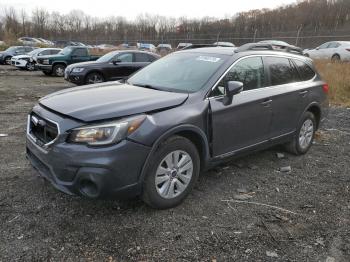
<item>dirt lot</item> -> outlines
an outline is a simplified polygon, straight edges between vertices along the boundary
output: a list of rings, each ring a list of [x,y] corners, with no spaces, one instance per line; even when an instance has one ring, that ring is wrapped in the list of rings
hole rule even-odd
[[[345,108],[332,108],[327,122],[318,134],[315,144],[306,156],[297,157],[284,153],[286,157],[279,159],[275,153],[284,151],[278,147],[230,162],[203,174],[195,190],[181,206],[170,210],[158,211],[149,208],[140,201],[119,202],[113,201],[93,201],[65,195],[55,190],[51,185],[39,178],[25,159],[25,129],[26,115],[38,98],[54,91],[70,87],[63,79],[46,77],[39,72],[32,73],[14,70],[9,67],[0,66],[0,134],[9,134],[0,138],[0,261],[176,261],[350,261],[350,110]],[[291,172],[280,172],[279,167],[291,166]]]

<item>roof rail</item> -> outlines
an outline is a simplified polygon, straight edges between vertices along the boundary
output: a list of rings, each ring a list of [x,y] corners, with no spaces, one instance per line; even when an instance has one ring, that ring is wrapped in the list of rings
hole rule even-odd
[[[241,52],[254,50],[255,51],[262,51],[266,50],[279,51],[292,53],[299,54],[303,55],[303,52],[301,48],[295,46],[289,45],[276,44],[260,43],[250,43],[243,45],[236,49],[235,52],[237,53]]]

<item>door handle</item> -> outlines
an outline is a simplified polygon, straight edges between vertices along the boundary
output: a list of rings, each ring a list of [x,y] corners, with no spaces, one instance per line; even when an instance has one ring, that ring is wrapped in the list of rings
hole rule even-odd
[[[309,91],[305,90],[306,91],[301,91],[298,93],[302,96],[305,96]]]
[[[270,106],[270,105],[272,101],[273,100],[269,99],[264,101],[260,104],[266,107]]]

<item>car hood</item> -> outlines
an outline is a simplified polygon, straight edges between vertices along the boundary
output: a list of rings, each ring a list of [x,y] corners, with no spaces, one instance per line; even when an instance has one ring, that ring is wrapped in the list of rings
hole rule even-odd
[[[87,61],[89,62],[85,62],[75,63],[68,66],[70,69],[80,67],[85,67],[83,68],[88,67],[101,66],[101,62],[91,61]]]
[[[113,82],[111,83],[98,84],[74,88],[67,90],[57,92],[49,95],[39,100],[39,103],[43,106],[59,113],[86,122],[115,118],[158,110],[174,107],[179,105],[186,101],[188,94],[162,91]]]
[[[30,58],[30,56],[28,55],[19,55],[11,57],[14,59],[21,59],[26,58]]]

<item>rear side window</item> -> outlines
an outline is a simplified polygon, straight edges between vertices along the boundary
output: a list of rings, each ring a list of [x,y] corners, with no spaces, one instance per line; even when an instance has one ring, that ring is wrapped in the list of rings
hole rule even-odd
[[[288,58],[276,57],[267,57],[266,59],[268,66],[270,74],[271,86],[273,86],[287,84],[295,82],[300,81],[300,79],[296,70],[289,59]]]
[[[260,88],[265,86],[265,80],[264,67],[263,62],[261,57],[250,57],[252,58],[247,58],[240,61],[236,63],[220,82],[218,86],[225,87],[229,81],[238,81],[244,83],[243,89],[244,91],[249,90]]]
[[[144,53],[135,53],[135,61],[138,62],[150,62],[149,59],[149,58],[148,54]]]
[[[87,56],[87,50],[85,49],[80,48],[75,50],[74,49],[73,55],[78,56]]]
[[[315,76],[315,72],[313,70],[310,66],[303,62],[298,60],[294,60],[294,62],[296,65],[298,69],[301,80],[304,81],[310,80]]]
[[[154,56],[150,55],[148,55],[150,63],[151,62],[153,62],[158,59]]]
[[[119,54],[116,59],[120,61],[121,62],[129,63],[130,61],[130,63],[133,62],[133,57],[132,53],[121,53],[123,54]]]
[[[59,50],[50,50],[50,54],[52,55],[57,54],[61,51]]]
[[[340,44],[336,42],[332,42],[328,47],[329,48],[337,48],[341,45]]]
[[[40,54],[39,52],[39,56],[48,55],[49,55],[51,54],[50,50],[46,50],[42,51]]]

